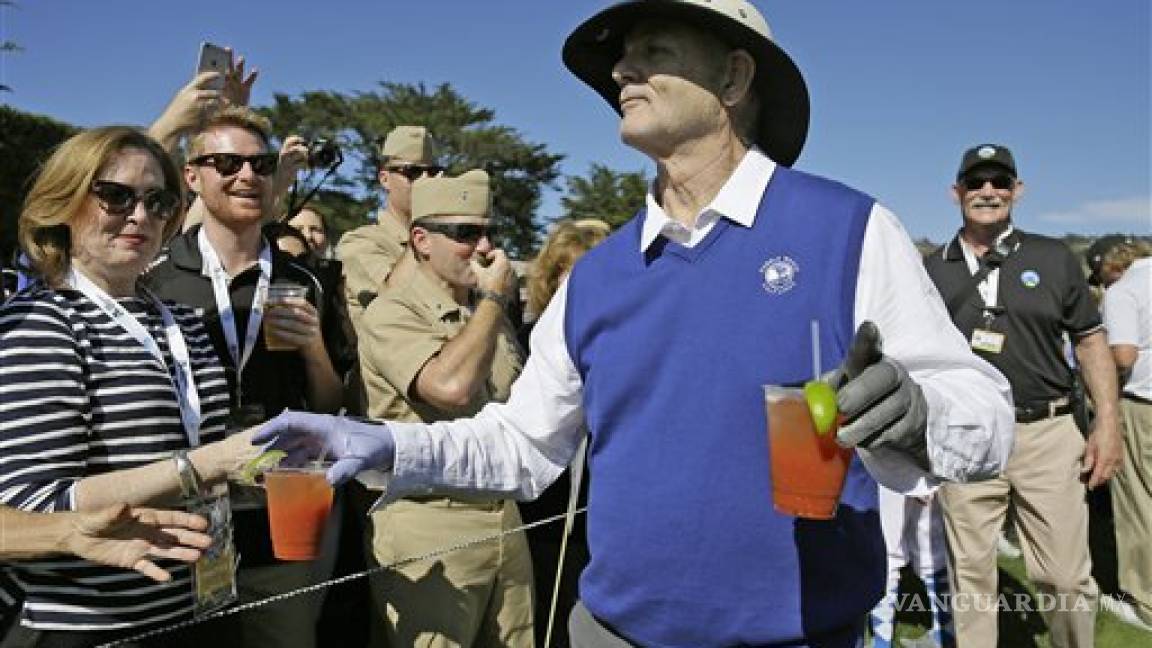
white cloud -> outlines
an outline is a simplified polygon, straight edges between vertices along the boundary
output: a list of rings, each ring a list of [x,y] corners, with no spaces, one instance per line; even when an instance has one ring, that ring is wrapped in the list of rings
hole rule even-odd
[[[1106,200],[1088,201],[1071,210],[1046,212],[1040,215],[1039,219],[1046,222],[1069,224],[1080,224],[1089,225],[1106,223],[1113,224],[1130,224],[1148,227],[1152,224],[1152,197],[1145,196]]]

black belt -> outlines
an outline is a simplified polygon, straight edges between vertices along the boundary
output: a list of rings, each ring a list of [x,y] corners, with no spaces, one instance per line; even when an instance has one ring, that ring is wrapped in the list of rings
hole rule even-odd
[[[1147,405],[1152,405],[1152,400],[1143,397],[1129,392],[1123,392],[1121,396],[1125,399],[1131,400],[1135,402]]]
[[[1071,406],[1067,397],[1057,400],[1045,403],[1039,403],[1024,405],[1017,405],[1015,408],[1015,418],[1018,423],[1030,423],[1058,416],[1069,414],[1071,411]]]

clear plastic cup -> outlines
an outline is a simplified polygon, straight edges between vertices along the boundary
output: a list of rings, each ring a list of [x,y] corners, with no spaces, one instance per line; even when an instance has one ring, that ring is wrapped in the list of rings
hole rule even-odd
[[[290,306],[289,299],[296,298],[307,298],[307,288],[302,285],[290,283],[274,283],[269,286],[264,306],[264,316],[262,325],[266,348],[270,351],[282,351],[293,350],[297,347],[279,336],[274,326],[270,325],[270,315],[278,308],[285,308]]]
[[[317,559],[327,519],[331,510],[333,498],[333,489],[324,476],[330,464],[315,462],[303,467],[278,467],[264,473],[263,481],[267,496],[268,511],[274,555],[279,559],[290,561],[304,561]]]
[[[835,440],[836,427],[823,436],[817,433],[802,389],[772,385],[763,386],[767,414],[773,499],[774,509],[784,514],[811,519],[831,519],[835,516],[846,475],[852,456],[852,450],[840,447]]]

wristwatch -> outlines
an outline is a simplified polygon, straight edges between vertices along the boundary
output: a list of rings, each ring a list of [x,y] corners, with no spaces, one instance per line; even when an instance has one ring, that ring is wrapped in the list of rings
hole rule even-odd
[[[488,299],[497,303],[502,309],[507,308],[508,304],[508,297],[505,295],[498,292],[482,289],[475,289],[475,293],[477,300]]]
[[[179,480],[181,493],[183,499],[188,500],[197,499],[201,494],[201,483],[199,478],[192,463],[188,457],[188,453],[186,449],[175,450],[172,456],[177,472]]]

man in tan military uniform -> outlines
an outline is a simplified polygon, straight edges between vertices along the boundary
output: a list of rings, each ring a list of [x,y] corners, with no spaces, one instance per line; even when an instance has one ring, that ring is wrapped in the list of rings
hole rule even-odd
[[[363,314],[359,352],[370,418],[430,422],[474,414],[490,401],[505,401],[522,367],[522,356],[504,309],[514,275],[506,255],[489,241],[490,192],[488,174],[476,169],[456,178],[418,179],[412,191],[411,258],[404,261],[414,269],[403,278],[394,277]],[[390,646],[531,646],[533,641],[533,575],[526,537],[523,532],[383,572],[371,584],[381,632]],[[522,525],[516,504],[511,501],[433,496],[400,500],[372,515],[369,535],[376,564],[387,564],[461,542],[491,535]]]
[[[382,147],[378,180],[388,195],[386,205],[378,212],[376,222],[345,233],[336,248],[336,256],[342,263],[348,312],[357,334],[361,334],[359,319],[367,305],[380,292],[383,283],[407,248],[409,237],[408,227],[411,220],[411,190],[413,182],[421,177],[438,175],[442,168],[434,164],[435,153],[432,140],[424,126],[398,126],[389,133]]]

